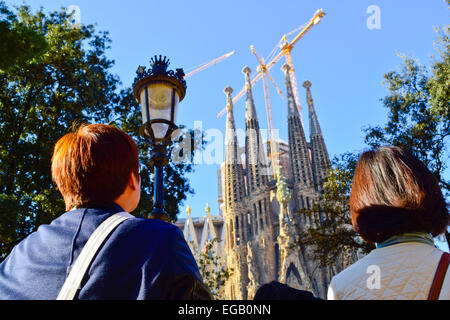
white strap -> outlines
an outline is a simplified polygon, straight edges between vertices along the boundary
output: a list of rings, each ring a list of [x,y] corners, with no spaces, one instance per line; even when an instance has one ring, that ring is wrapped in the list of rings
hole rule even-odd
[[[119,224],[132,216],[126,212],[121,212],[116,214],[115,214],[108,218],[98,226],[96,230],[92,233],[72,267],[70,272],[61,290],[58,295],[57,300],[71,300],[75,297],[76,293],[80,286],[85,274],[86,273],[93,258],[104,241],[108,236]]]

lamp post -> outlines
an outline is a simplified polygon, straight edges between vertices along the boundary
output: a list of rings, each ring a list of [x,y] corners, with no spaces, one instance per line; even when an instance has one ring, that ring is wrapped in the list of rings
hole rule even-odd
[[[184,73],[183,69],[167,70],[169,63],[169,59],[160,55],[151,58],[150,63],[151,68],[147,70],[145,66],[139,66],[136,72],[137,75],[134,81],[133,88],[133,93],[135,98],[141,107],[142,119],[142,125],[140,128],[140,135],[149,141],[152,147],[150,163],[155,169],[154,194],[154,207],[150,217],[163,220],[168,222],[169,218],[164,208],[163,167],[167,165],[169,161],[167,154],[167,147],[172,143],[171,138],[172,133],[177,129],[176,122],[178,103],[183,100],[186,92],[186,83],[184,79]]]

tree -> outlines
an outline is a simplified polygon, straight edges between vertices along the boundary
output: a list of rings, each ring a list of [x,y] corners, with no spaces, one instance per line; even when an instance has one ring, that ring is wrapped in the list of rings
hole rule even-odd
[[[21,21],[8,9],[3,1],[0,1],[0,42],[2,45],[0,48],[0,70],[9,70],[14,67],[20,66],[42,53],[46,50],[48,45],[45,39],[44,35],[31,28]]]
[[[224,299],[223,291],[226,281],[232,276],[233,272],[233,268],[229,268],[224,265],[222,258],[218,256],[216,251],[214,247],[217,242],[218,244],[218,239],[215,239],[206,241],[205,246],[202,252],[198,254],[197,260],[200,272],[203,280],[210,290],[210,291],[215,299]]]
[[[435,62],[431,67],[435,74],[430,77],[425,68],[411,58],[402,57],[404,61],[401,70],[387,73],[384,77],[390,94],[383,99],[383,104],[388,110],[388,123],[383,127],[369,127],[365,129],[365,142],[374,149],[384,145],[395,145],[411,152],[424,162],[437,178],[443,191],[448,195],[450,191],[450,182],[444,176],[444,172],[447,167],[449,156],[447,148],[450,131],[450,111],[449,96],[442,93],[448,90],[449,79],[443,81],[443,74],[450,75],[450,63]],[[448,60],[448,43],[446,60]]]
[[[449,130],[448,125],[448,119],[450,119],[450,49],[449,26],[446,26],[443,31],[436,29],[439,35],[435,45],[441,56],[441,60],[435,60],[432,66],[432,72],[433,76],[429,78],[427,85],[430,97],[429,102],[431,106],[431,112],[439,118],[443,119],[447,119],[447,131]],[[450,5],[450,0],[448,2]]]
[[[310,209],[302,209],[297,213],[311,216],[315,222],[312,226],[301,231],[296,244],[311,248],[310,253],[310,258],[315,260],[319,263],[319,267],[334,266],[341,270],[351,264],[353,259],[358,251],[365,254],[371,251],[375,247],[371,244],[364,242],[354,230],[351,221],[349,206],[349,199],[353,174],[358,157],[358,153],[346,153],[338,157],[335,157],[332,162],[332,167],[324,184],[323,188],[323,192],[319,201],[315,203]],[[323,220],[318,221],[318,212],[322,212]]]
[[[106,54],[111,42],[107,32],[97,32],[93,25],[82,25],[75,28],[68,23],[69,16],[64,8],[58,11],[45,14],[42,8],[32,15],[28,6],[20,6],[17,15],[20,23],[37,33],[44,35],[48,47],[44,53],[26,61],[19,67],[14,67],[0,74],[0,260],[2,260],[19,241],[42,224],[48,223],[65,211],[64,201],[51,178],[51,158],[54,145],[59,138],[81,123],[108,123],[117,125],[132,136],[139,146],[140,152],[142,182],[141,201],[140,206],[133,213],[138,216],[147,216],[153,205],[152,199],[153,181],[149,164],[149,144],[139,137],[138,130],[140,123],[140,109],[131,92],[131,88],[118,89],[121,84],[118,77],[109,71],[115,62],[107,58]],[[172,163],[165,171],[165,189],[166,208],[172,219],[176,219],[180,202],[184,200],[187,193],[193,193],[185,174],[193,169],[189,163]],[[197,143],[192,149],[197,148]]]
[[[448,197],[450,193],[450,182],[444,176],[449,157],[447,146],[450,132],[450,25],[446,25],[442,30],[437,27],[436,31],[438,36],[435,46],[440,56],[433,58],[430,66],[431,74],[417,61],[402,55],[403,63],[399,71],[393,71],[384,75],[385,83],[390,93],[381,101],[388,110],[388,123],[383,127],[369,127],[364,130],[366,134],[365,141],[369,146],[376,148],[384,144],[395,145],[411,152],[427,165],[437,178],[443,191]],[[450,6],[450,0],[446,1]]]

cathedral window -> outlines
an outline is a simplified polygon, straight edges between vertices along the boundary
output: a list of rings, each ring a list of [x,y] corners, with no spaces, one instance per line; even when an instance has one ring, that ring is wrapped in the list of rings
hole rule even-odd
[[[228,222],[229,230],[229,236],[228,234],[230,241],[230,247],[233,248],[234,246],[233,229],[233,224],[231,218]]]
[[[262,207],[261,200],[259,200],[258,203],[260,218],[260,225],[262,231],[264,228],[264,214],[262,210]]]
[[[279,244],[275,242],[275,270],[276,274],[278,274],[280,269],[280,257]]]
[[[248,222],[247,227],[248,240],[252,240],[253,238],[253,232],[252,227],[254,226],[252,226],[250,213],[247,213]]]
[[[255,224],[256,233],[258,233],[259,229],[258,231],[258,223],[257,225],[258,218],[256,206],[257,205],[253,204],[253,212]]]
[[[269,212],[267,205],[267,201],[265,197],[264,199],[264,210],[266,213],[266,220],[267,220],[267,216]],[[268,223],[267,221],[265,222]]]

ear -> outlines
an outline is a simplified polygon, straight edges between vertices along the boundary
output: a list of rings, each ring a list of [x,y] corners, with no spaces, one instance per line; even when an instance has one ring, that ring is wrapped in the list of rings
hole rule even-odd
[[[132,190],[136,190],[140,188],[140,176],[137,175],[133,172],[131,172],[129,180],[129,185]]]
[[[358,234],[357,218],[358,214],[358,213],[351,213],[351,222],[354,229]]]

